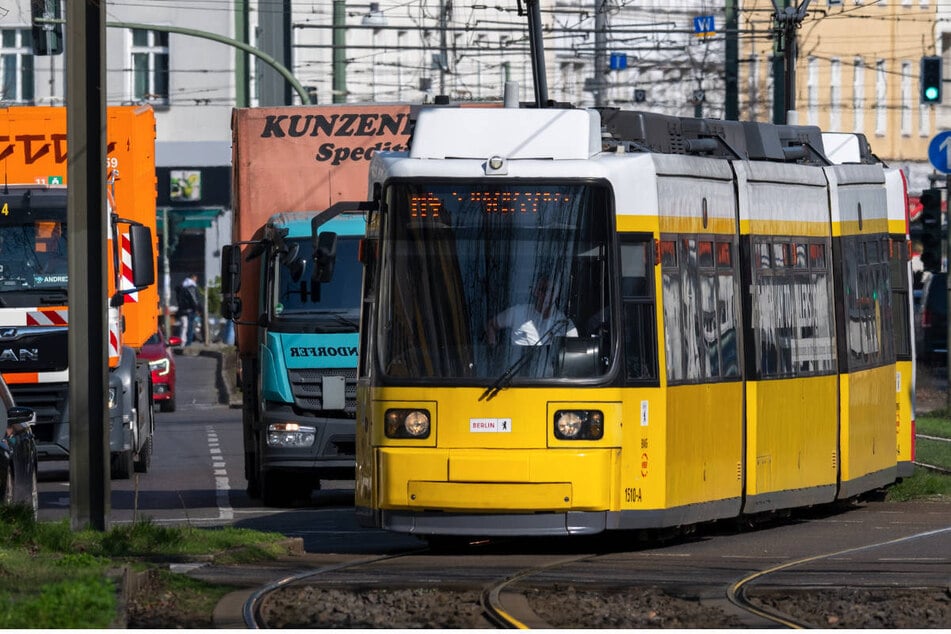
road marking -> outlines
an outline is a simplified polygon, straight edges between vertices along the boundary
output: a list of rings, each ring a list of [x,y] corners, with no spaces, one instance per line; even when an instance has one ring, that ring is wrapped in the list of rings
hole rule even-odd
[[[216,486],[216,497],[219,514],[219,520],[234,520],[234,511],[230,504],[229,494],[230,490],[230,482],[225,469],[219,468],[226,465],[222,462],[218,462],[222,459],[221,450],[218,446],[218,437],[213,427],[206,425],[209,449],[211,455],[214,471]]]

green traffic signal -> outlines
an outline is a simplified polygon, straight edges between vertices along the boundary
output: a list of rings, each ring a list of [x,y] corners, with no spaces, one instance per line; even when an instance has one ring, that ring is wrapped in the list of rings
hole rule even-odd
[[[926,56],[921,58],[920,69],[920,77],[921,99],[922,103],[927,104],[932,104],[941,103],[942,99],[942,85],[943,81],[942,72],[942,58],[939,56]]]

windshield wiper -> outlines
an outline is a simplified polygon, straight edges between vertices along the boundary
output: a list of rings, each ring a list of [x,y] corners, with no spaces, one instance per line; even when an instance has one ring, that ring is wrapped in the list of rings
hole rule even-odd
[[[338,313],[332,313],[333,318],[337,320],[339,323],[356,328],[360,327],[359,326],[359,321],[355,319],[350,318],[342,314]]]
[[[509,385],[516,374],[528,361],[543,344],[547,344],[550,340],[555,330],[569,323],[569,319],[565,318],[555,322],[535,343],[527,347],[526,351],[491,385],[482,393],[478,400],[490,400],[496,396],[500,391]]]

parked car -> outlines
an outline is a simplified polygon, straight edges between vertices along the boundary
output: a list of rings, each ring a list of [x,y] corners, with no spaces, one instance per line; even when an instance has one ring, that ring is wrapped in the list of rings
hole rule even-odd
[[[947,273],[934,273],[924,282],[919,319],[917,354],[919,358],[928,363],[942,366],[947,360]]]
[[[14,399],[6,383],[0,374],[0,422],[6,430],[0,439],[0,504],[23,504],[31,508],[35,518],[38,508],[37,467],[37,452],[32,427],[36,419],[35,412],[31,408],[16,406]]]
[[[161,411],[166,412],[174,412],[176,407],[175,388],[176,374],[174,356],[171,348],[181,345],[181,338],[173,336],[166,340],[164,333],[160,330],[152,335],[138,353],[138,358],[148,361],[151,373],[153,401],[158,404]]]

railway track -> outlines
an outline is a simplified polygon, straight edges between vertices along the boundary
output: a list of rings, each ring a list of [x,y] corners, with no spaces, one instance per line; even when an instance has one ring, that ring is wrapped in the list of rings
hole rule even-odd
[[[820,622],[828,614],[844,619],[849,604],[869,600],[868,613],[877,618],[871,606],[885,606],[896,622],[851,623],[848,627],[951,627],[951,548],[951,526],[833,550],[794,558],[742,556],[744,537],[761,535],[761,531],[663,544],[632,545],[582,552],[533,552],[526,542],[486,543],[446,553],[423,549],[340,562],[284,577],[258,589],[245,603],[245,626],[254,629],[273,627],[435,627],[444,629],[493,627],[498,629],[688,627],[760,628],[777,626],[798,629],[835,624]],[[929,560],[909,554],[917,541],[918,552],[927,540],[925,551],[939,553]],[[923,612],[929,610],[936,621],[921,621]],[[574,550],[574,542],[562,541],[562,546]]]

